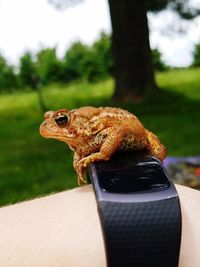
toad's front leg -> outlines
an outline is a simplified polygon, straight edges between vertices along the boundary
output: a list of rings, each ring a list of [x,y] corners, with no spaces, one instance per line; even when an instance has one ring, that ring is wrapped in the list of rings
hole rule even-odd
[[[102,144],[100,149],[99,152],[93,153],[90,155],[81,159],[78,163],[78,165],[83,167],[86,168],[88,164],[89,164],[95,161],[105,160],[109,160],[109,159],[114,152],[118,149],[122,140],[123,135],[121,130],[117,130],[110,127],[105,130],[102,131],[105,137],[106,134],[106,137]]]
[[[82,185],[86,183],[86,181],[84,179],[85,167],[80,165],[79,162],[82,158],[82,156],[75,152],[74,151],[73,164],[73,165],[78,177],[78,185]]]

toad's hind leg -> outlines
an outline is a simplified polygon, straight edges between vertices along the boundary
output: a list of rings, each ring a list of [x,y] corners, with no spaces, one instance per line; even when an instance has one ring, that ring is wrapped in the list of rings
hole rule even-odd
[[[146,129],[147,138],[149,142],[150,148],[152,155],[156,156],[159,160],[163,161],[163,160],[166,156],[166,147],[162,144],[161,143],[157,136],[153,134],[153,133],[147,130]]]
[[[109,159],[115,151],[119,148],[122,138],[123,135],[121,130],[119,129],[114,129],[111,127],[104,130],[102,131],[104,135],[105,133],[107,136],[103,142],[99,151],[91,154],[90,155],[83,158],[78,162],[79,166],[87,167],[87,165],[95,161],[105,160],[109,160]]]

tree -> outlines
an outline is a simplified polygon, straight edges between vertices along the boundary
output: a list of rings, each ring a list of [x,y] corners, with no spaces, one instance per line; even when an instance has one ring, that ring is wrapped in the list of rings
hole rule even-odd
[[[16,89],[18,86],[18,81],[16,73],[15,75],[14,69],[13,67],[8,65],[5,58],[1,55],[0,56],[0,90],[7,91],[12,89]]]
[[[64,57],[64,70],[65,76],[66,81],[71,81],[87,77],[88,69],[88,62],[90,59],[90,48],[86,45],[85,45],[80,42],[76,42],[72,44],[72,45],[67,51]]]
[[[152,55],[152,59],[154,70],[161,71],[163,71],[167,69],[167,67],[165,63],[163,62],[161,53],[160,52],[157,48],[155,50],[154,48],[151,52]]]
[[[113,74],[113,63],[111,51],[111,40],[110,35],[106,34],[107,33],[102,32],[99,39],[92,45],[91,50],[90,62],[89,62],[91,66],[89,70],[88,76],[88,80],[93,82],[104,79],[109,75]]]
[[[37,92],[38,99],[40,108],[43,114],[46,110],[47,110],[45,105],[43,97],[41,91],[41,81],[39,75],[38,69],[37,67],[37,63],[33,58],[32,54],[30,52],[26,52],[20,59],[19,70],[19,75],[21,86],[22,87],[27,87],[31,88]]]
[[[63,69],[64,71],[62,80],[69,81],[83,79],[87,80],[91,82],[95,82],[101,80],[105,78],[112,73],[112,69],[113,63],[111,53],[111,43],[110,36],[102,32],[99,39],[90,46],[83,44],[79,41],[72,44],[70,48],[67,51],[64,57]]]
[[[133,1],[127,0],[123,1],[119,0],[109,0],[109,4],[113,31],[112,38],[112,43],[114,62],[115,89],[114,98],[118,100],[122,99],[123,100],[140,97],[144,91],[155,91],[156,87],[151,56],[149,40],[149,33],[147,21],[146,6],[146,2],[138,0]]]
[[[196,44],[193,52],[193,61],[192,66],[196,67],[200,67],[200,44]]]
[[[14,70],[14,67],[12,66],[7,65],[4,70],[2,74],[4,77],[4,88],[8,90],[13,90],[18,88],[19,87],[19,83],[18,78]]]
[[[59,81],[62,70],[62,64],[57,57],[56,52],[56,48],[45,48],[38,52],[38,53],[36,56],[36,64],[39,77],[40,80],[43,85],[53,82]]]
[[[147,11],[158,12],[166,8],[170,9],[175,12],[183,19],[189,20],[194,18],[200,14],[200,8],[194,8],[188,0],[112,0],[108,0],[110,11],[113,32],[112,35],[112,47],[114,62],[115,91],[114,98],[121,101],[127,99],[132,99],[140,97],[147,92],[152,92],[157,90],[157,86],[155,80],[151,53],[149,41],[149,32],[147,16]],[[68,3],[73,3],[73,0],[49,0],[50,3],[55,5],[58,8],[62,8]]]
[[[19,69],[19,75],[22,87],[29,87],[35,89],[38,87],[39,81],[39,77],[37,71],[36,64],[33,60],[31,53],[27,52],[20,58]]]

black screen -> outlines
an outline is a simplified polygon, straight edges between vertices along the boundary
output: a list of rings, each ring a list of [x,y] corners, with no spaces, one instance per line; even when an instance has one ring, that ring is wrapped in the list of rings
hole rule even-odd
[[[162,168],[158,163],[154,163],[144,162],[144,164],[136,164],[130,165],[126,168],[124,165],[123,168],[115,168],[111,170],[104,168],[99,168],[98,172],[99,183],[102,190],[107,192],[114,193],[136,193],[160,191],[166,189],[170,185],[168,180]]]

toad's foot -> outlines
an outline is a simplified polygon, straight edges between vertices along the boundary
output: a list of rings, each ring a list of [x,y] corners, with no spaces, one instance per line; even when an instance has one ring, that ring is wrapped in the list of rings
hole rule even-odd
[[[87,166],[91,163],[95,161],[104,160],[108,160],[109,158],[110,157],[104,158],[106,157],[102,158],[102,154],[99,152],[83,158],[74,164],[74,167],[77,173],[78,179],[78,184],[81,186],[87,183],[87,182],[84,178],[85,171]]]
[[[78,179],[78,185],[81,186],[87,183],[87,182],[84,178],[85,171],[85,167],[77,162],[74,167],[76,171]]]
[[[91,163],[95,161],[105,160],[109,160],[110,157],[107,154],[106,156],[102,155],[102,153],[100,152],[96,152],[98,153],[95,153],[89,156],[83,158],[78,162],[79,166],[82,166],[80,167],[85,169],[90,163]]]

